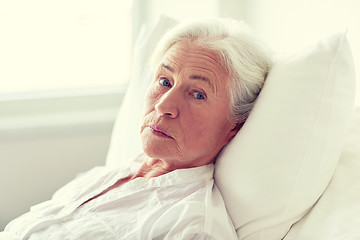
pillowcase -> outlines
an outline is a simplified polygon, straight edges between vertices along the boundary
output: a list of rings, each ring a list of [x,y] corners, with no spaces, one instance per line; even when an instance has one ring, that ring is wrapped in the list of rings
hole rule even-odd
[[[340,33],[328,37],[301,51],[276,60],[264,86],[248,119],[240,131],[228,145],[221,152],[217,160],[215,170],[215,181],[221,192],[228,210],[238,234],[239,239],[253,240],[261,240],[282,239],[289,230],[291,226],[304,216],[320,197],[328,185],[335,171],[343,145],[345,135],[352,110],[355,92],[355,79],[354,66],[351,51],[344,33]]]
[[[351,123],[339,161],[338,165],[329,185],[324,193],[316,204],[307,215],[294,225],[286,236],[285,240],[308,239],[324,240],[333,239],[359,239],[360,235],[360,191],[360,178],[359,174],[360,170],[360,107],[353,111]]]

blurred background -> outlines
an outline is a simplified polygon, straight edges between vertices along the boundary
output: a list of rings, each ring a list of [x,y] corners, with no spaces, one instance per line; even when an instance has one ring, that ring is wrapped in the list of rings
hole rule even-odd
[[[54,191],[72,179],[78,174],[96,165],[101,165],[105,162],[113,124],[127,86],[131,78],[130,73],[131,53],[136,38],[143,23],[153,21],[160,15],[166,15],[180,20],[214,17],[228,17],[247,22],[261,39],[275,51],[284,52],[296,50],[333,33],[347,30],[358,74],[360,62],[360,1],[356,0],[169,0],[64,0],[60,1],[50,0],[0,0],[0,187],[0,231],[12,219],[29,210],[30,206],[49,199]],[[359,93],[356,100],[356,105],[360,106]],[[360,92],[360,85],[358,76],[358,92]]]

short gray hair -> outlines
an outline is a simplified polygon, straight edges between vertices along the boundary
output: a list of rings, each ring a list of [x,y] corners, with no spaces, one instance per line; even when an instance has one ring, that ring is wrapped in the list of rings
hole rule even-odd
[[[215,51],[220,57],[221,64],[228,73],[230,77],[229,91],[230,93],[230,120],[240,126],[245,122],[254,104],[256,99],[262,88],[272,64],[270,53],[258,39],[253,36],[250,29],[245,23],[227,19],[212,19],[180,24],[167,32],[159,42],[152,57],[153,67],[160,63],[161,59],[169,48],[174,44],[180,41],[185,40],[195,41],[198,45],[207,49]]]

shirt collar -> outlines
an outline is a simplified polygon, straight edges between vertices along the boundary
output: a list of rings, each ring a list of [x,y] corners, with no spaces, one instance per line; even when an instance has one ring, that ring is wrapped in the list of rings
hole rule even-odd
[[[190,168],[177,169],[165,174],[155,177],[148,179],[141,177],[136,178],[127,183],[120,188],[140,188],[157,187],[161,187],[182,184],[187,184],[203,180],[208,181],[213,179],[214,169],[214,165],[212,162],[211,164]],[[138,162],[140,158],[138,156],[137,160]]]

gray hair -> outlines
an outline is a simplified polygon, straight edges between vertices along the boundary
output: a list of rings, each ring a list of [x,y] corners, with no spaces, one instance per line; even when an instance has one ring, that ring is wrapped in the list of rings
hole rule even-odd
[[[189,40],[194,41],[202,47],[214,51],[219,55],[222,67],[227,71],[230,77],[229,89],[230,95],[230,120],[240,126],[245,122],[255,102],[255,101],[263,86],[264,82],[271,67],[272,61],[269,53],[261,42],[253,36],[250,29],[245,23],[227,19],[212,19],[200,21],[180,24],[167,32],[159,42],[152,57],[152,61],[155,67],[160,63],[161,59],[168,49],[174,44],[183,40]]]

